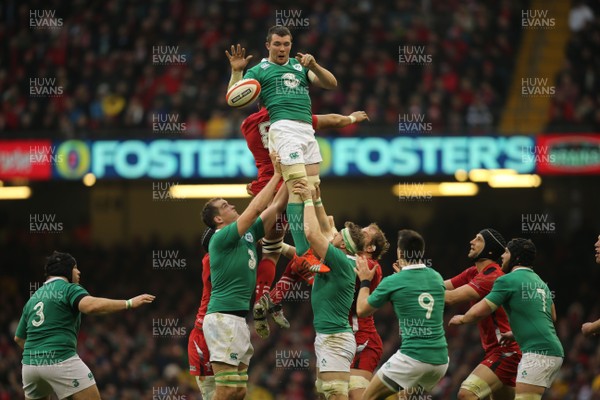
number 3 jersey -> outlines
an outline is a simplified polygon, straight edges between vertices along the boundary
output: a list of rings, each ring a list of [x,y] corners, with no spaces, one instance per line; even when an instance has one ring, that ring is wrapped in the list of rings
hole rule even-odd
[[[368,302],[372,307],[381,308],[387,301],[391,302],[399,322],[402,341],[400,349],[401,353],[421,362],[436,365],[448,364],[448,352],[443,323],[443,318],[445,287],[441,275],[436,271],[421,264],[417,264],[405,267],[399,272],[384,278],[376,289],[368,298]]]
[[[24,307],[23,312],[16,331],[16,336],[26,340],[23,353],[23,365],[52,365],[70,358],[76,354],[77,336],[81,320],[81,314],[78,308],[79,301],[90,294],[78,284],[70,283],[60,278],[54,278],[47,281],[33,294]]]
[[[212,291],[208,307],[207,314],[219,312],[238,311],[249,310],[251,298],[255,288],[258,262],[257,257],[257,241],[264,236],[263,220],[259,217],[244,235],[240,236],[238,232],[238,225],[237,221],[217,231],[211,239],[209,246]]]
[[[268,112],[266,108],[261,108],[260,111],[254,113],[248,116],[242,123],[241,130],[249,149],[253,155],[258,172],[257,179],[252,182],[249,188],[253,195],[257,195],[268,183],[274,173],[274,168],[270,159],[268,147],[268,133],[271,122]],[[313,114],[312,119],[313,130],[317,128],[317,116]]]

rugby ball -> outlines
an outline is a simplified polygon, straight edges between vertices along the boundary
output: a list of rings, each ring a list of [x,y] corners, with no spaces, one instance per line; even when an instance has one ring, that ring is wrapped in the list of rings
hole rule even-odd
[[[229,106],[238,108],[247,106],[256,100],[256,98],[260,95],[261,89],[260,83],[254,79],[242,79],[229,88],[226,95],[226,101]]]

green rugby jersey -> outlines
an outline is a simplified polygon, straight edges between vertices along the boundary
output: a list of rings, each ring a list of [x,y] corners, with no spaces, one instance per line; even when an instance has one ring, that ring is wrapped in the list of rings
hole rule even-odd
[[[416,360],[433,365],[440,365],[448,363],[448,352],[443,325],[443,317],[445,288],[443,279],[438,272],[421,264],[417,264],[405,267],[399,272],[384,278],[375,290],[368,298],[368,302],[372,307],[380,308],[389,300],[392,304],[396,315],[399,321],[400,331],[402,338],[400,352]]]
[[[212,238],[209,245],[212,290],[207,310],[207,314],[219,312],[249,310],[251,298],[255,288],[258,261],[257,256],[257,241],[264,236],[263,220],[259,217],[243,236],[238,235],[237,221],[217,231]]]
[[[311,297],[311,301],[314,317],[314,328],[317,333],[330,334],[345,332],[352,332],[348,318],[349,312],[353,302],[356,276],[354,271],[355,263],[355,259],[350,257],[341,250],[330,244],[329,245],[324,262],[332,270],[325,274],[316,274],[313,285]]]
[[[45,282],[31,297],[24,306],[23,312],[16,331],[16,336],[25,340],[22,363],[26,365],[50,365],[58,363],[76,355],[77,335],[81,321],[81,314],[78,308],[79,301],[90,294],[78,284],[70,283],[60,278],[54,278]]]
[[[261,93],[259,97],[260,101],[268,110],[271,123],[281,120],[293,120],[302,121],[312,125],[312,117],[311,102],[309,94],[309,90],[308,69],[304,67],[294,58],[289,58],[289,61],[283,65],[273,63],[264,58],[260,63],[248,70],[244,76],[244,79],[252,78],[257,80],[261,85]]]
[[[496,280],[491,292],[484,298],[498,306],[503,306],[507,313],[513,334],[523,353],[534,353],[549,356],[564,357],[564,352],[555,330],[551,312],[553,302],[552,295],[548,287],[532,269],[522,267],[500,277]]]

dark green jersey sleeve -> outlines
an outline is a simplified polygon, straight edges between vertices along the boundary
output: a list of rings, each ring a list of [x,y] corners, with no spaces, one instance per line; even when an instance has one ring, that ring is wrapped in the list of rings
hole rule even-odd
[[[513,293],[510,282],[510,275],[504,275],[496,279],[496,280],[491,291],[485,298],[497,306],[500,306],[509,301]]]
[[[369,305],[375,308],[380,308],[387,302],[391,300],[391,295],[395,288],[391,284],[391,275],[382,280],[375,290],[370,295],[367,300]]]

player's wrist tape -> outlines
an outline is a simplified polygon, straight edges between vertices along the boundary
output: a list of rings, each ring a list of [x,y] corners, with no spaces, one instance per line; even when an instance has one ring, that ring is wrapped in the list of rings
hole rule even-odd
[[[366,287],[370,288],[371,284],[371,280],[368,280],[364,279],[366,280],[361,280],[360,284],[360,288],[362,288]]]
[[[317,198],[319,199],[315,200],[314,205],[316,207],[323,207],[322,201],[321,198]]]
[[[126,309],[128,309],[132,308],[132,299],[128,299],[127,301],[126,299]]]
[[[350,117],[351,124],[354,124],[356,121],[356,117],[352,116],[353,115],[348,115],[349,119]]]
[[[314,206],[313,200],[311,199],[306,199],[308,200],[304,200],[304,206]]]

